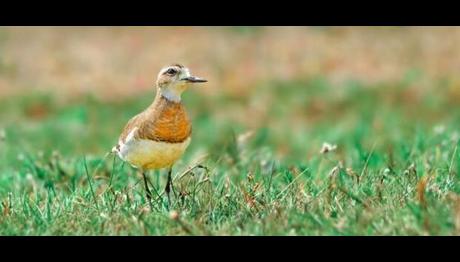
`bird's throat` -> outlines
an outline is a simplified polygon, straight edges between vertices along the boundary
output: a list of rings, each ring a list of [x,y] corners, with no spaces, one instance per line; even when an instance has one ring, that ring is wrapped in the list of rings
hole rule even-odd
[[[159,89],[159,94],[166,99],[170,101],[178,103],[181,102],[181,95],[184,90],[180,88],[169,88],[165,89]]]

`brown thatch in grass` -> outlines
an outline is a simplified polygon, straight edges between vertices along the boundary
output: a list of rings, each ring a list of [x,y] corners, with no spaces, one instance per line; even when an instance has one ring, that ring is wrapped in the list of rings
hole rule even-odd
[[[428,178],[429,177],[425,176],[421,178],[417,185],[417,198],[420,204],[423,208],[426,208],[427,206],[427,202],[425,197],[425,193],[427,184]]]

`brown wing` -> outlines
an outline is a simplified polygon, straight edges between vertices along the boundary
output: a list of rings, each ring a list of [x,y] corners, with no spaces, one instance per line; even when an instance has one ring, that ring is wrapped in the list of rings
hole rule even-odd
[[[142,116],[146,113],[144,112],[143,112],[139,114],[130,119],[128,122],[125,126],[119,138],[119,141],[124,143],[126,139],[129,134],[135,127],[139,127],[142,121]],[[137,137],[136,134],[135,137]]]

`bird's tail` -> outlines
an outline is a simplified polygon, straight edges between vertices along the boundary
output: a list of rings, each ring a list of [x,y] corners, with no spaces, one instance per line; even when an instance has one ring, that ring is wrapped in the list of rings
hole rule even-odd
[[[120,147],[118,143],[117,145],[112,148],[110,153],[117,154],[118,154]]]

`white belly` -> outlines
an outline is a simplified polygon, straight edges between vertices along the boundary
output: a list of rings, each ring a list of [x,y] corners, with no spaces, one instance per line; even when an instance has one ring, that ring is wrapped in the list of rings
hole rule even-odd
[[[188,146],[191,140],[190,136],[184,141],[180,143],[157,142],[157,141],[138,139],[127,139],[126,143],[121,143],[118,151],[117,152],[120,158],[134,166],[134,167],[146,169],[158,169],[172,166],[182,155]]]

